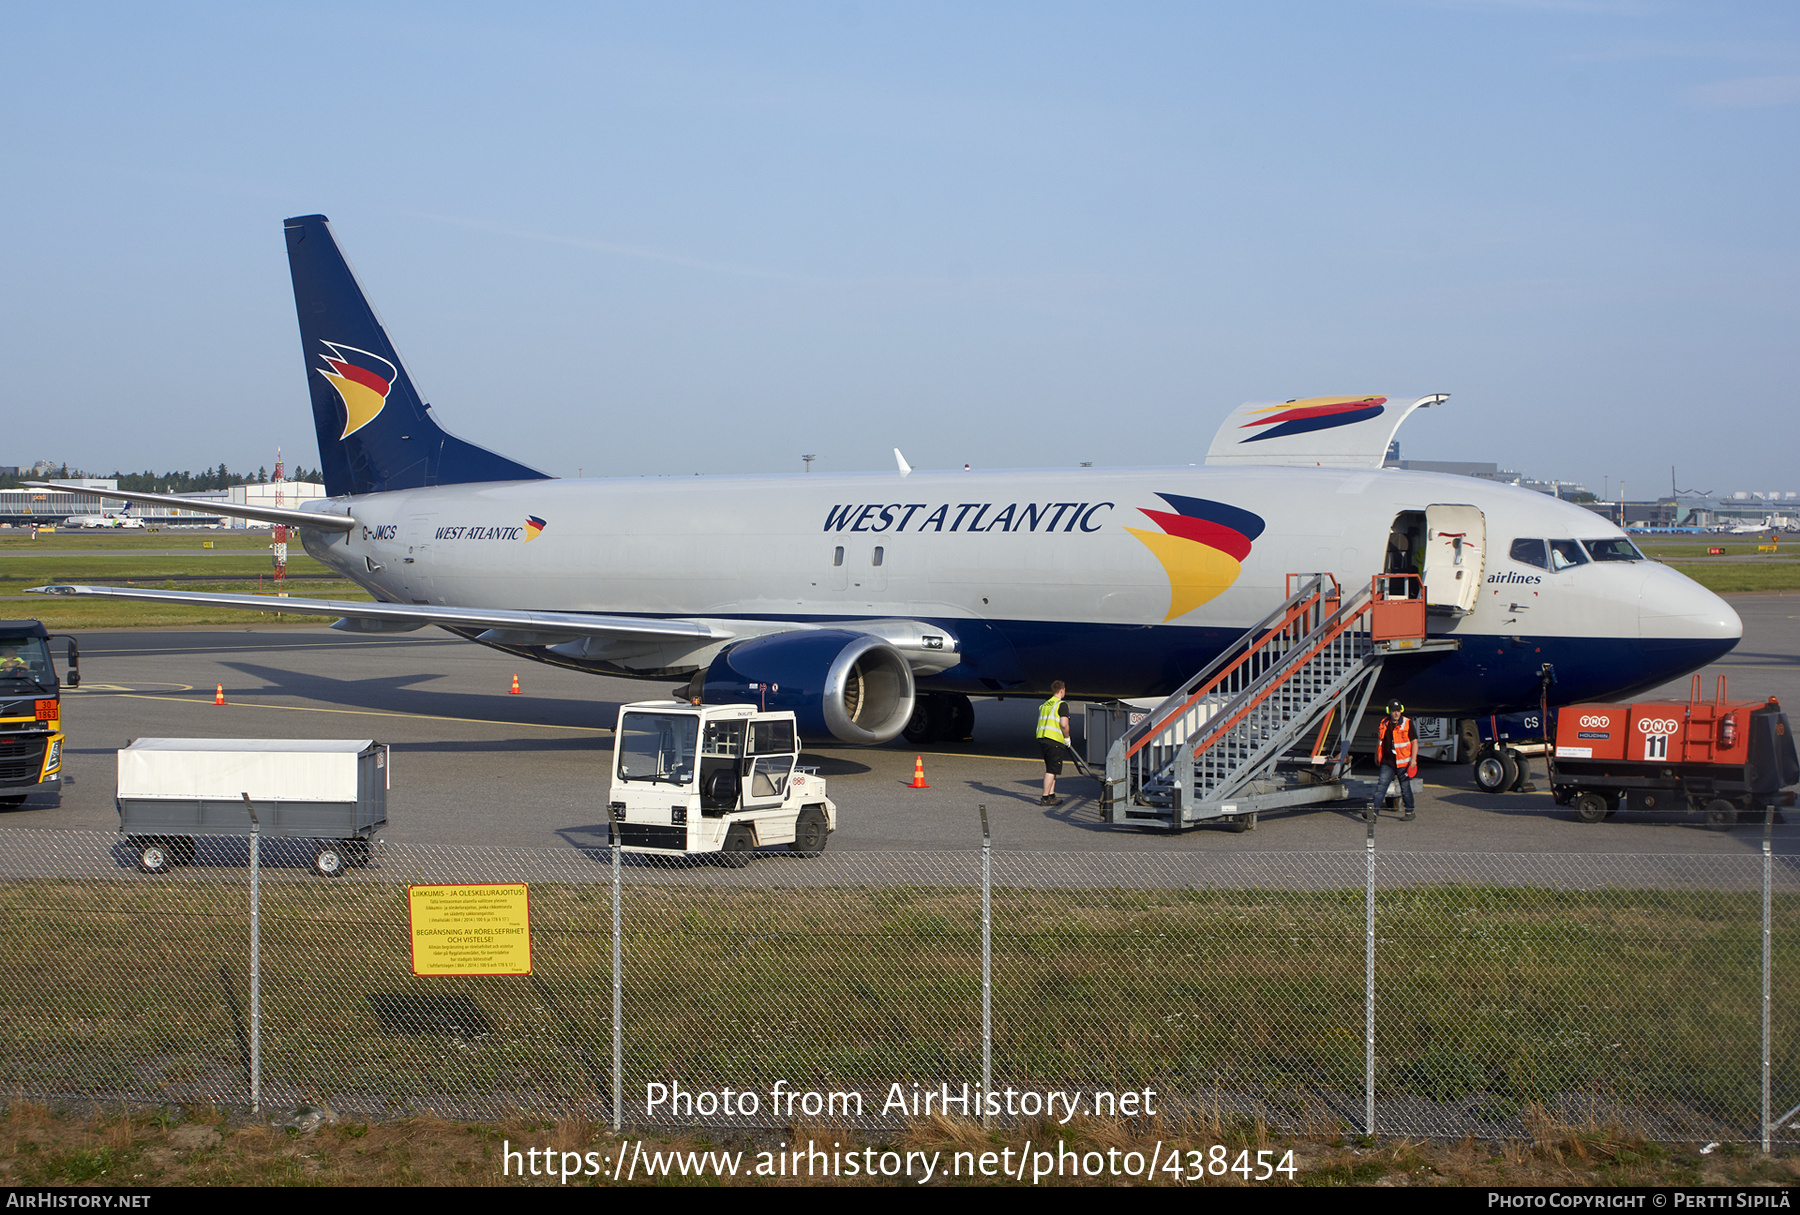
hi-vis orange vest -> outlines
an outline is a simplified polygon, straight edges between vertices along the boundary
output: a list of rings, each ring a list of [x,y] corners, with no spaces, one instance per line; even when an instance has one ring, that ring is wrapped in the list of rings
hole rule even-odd
[[[1416,743],[1410,718],[1402,717],[1393,741],[1396,768],[1405,771],[1410,777],[1415,769]],[[1385,741],[1391,724],[1391,718],[1384,714],[1378,725],[1378,740]]]

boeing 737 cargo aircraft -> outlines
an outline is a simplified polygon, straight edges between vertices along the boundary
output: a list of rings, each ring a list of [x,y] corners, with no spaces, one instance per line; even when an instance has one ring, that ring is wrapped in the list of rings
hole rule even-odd
[[[216,503],[217,512],[299,527],[306,551],[371,591],[375,604],[62,585],[46,592],[339,615],[342,630],[397,633],[431,624],[528,659],[606,674],[684,681],[708,702],[757,701],[798,711],[804,730],[858,744],[963,734],[973,695],[1041,696],[1060,678],[1076,697],[1143,697],[1169,693],[1286,597],[1287,574],[1329,572],[1350,589],[1385,571],[1419,571],[1432,635],[1461,640],[1457,648],[1388,659],[1377,696],[1398,696],[1418,713],[1470,714],[1535,706],[1542,665],[1555,664],[1554,701],[1617,700],[1701,667],[1735,646],[1742,626],[1727,603],[1671,569],[1644,559],[1623,532],[1590,511],[1529,491],[1476,479],[1382,469],[1389,442],[1407,414],[1444,398],[1329,397],[1242,406],[1221,425],[1203,467],[933,473],[906,468],[872,475],[559,480],[446,433],[420,397],[321,215],[288,219],[286,237],[327,497],[292,511]],[[192,505],[160,495],[109,490],[107,495],[154,504]]]

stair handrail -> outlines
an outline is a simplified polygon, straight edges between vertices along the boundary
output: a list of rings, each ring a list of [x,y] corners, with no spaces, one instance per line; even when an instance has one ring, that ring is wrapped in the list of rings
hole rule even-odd
[[[1335,593],[1342,594],[1331,574],[1316,574],[1261,620],[1247,629],[1238,642],[1227,648],[1210,663],[1157,706],[1137,725],[1127,730],[1114,745],[1125,744],[1124,758],[1129,760],[1146,744],[1207,695],[1210,688],[1225,678],[1276,637],[1293,619],[1302,614],[1319,598],[1327,580]],[[1253,638],[1247,645],[1242,643],[1242,637]]]
[[[1299,668],[1304,666],[1326,646],[1353,627],[1358,619],[1368,613],[1374,601],[1368,588],[1364,588],[1298,641],[1280,663],[1272,667],[1214,715],[1192,741],[1191,754],[1196,758],[1214,745],[1261,703],[1287,682]]]

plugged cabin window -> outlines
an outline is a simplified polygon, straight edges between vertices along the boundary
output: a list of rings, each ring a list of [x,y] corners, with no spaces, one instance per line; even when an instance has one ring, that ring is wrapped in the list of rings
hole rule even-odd
[[[882,565],[884,561],[884,546],[876,546],[873,551],[872,561],[872,565],[877,567]]]
[[[1623,538],[1610,538],[1599,540],[1589,540],[1582,543],[1595,562],[1629,561],[1637,561],[1646,559],[1633,543]]]
[[[835,566],[842,566],[844,562],[845,550],[843,546],[837,546],[835,549],[833,564]]]
[[[1510,554],[1511,560],[1546,570],[1551,568],[1546,543],[1543,539],[1517,539],[1512,543]]]
[[[1551,570],[1558,571],[1587,563],[1589,558],[1578,542],[1572,539],[1548,541],[1551,559]]]

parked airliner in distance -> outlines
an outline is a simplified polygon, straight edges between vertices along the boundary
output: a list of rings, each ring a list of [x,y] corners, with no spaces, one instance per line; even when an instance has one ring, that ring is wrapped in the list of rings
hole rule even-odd
[[[796,711],[807,734],[859,743],[965,735],[973,696],[1042,696],[1057,678],[1077,697],[1146,697],[1170,692],[1285,598],[1288,574],[1330,572],[1352,591],[1383,571],[1419,571],[1432,634],[1461,641],[1457,648],[1388,659],[1376,699],[1402,698],[1415,713],[1473,714],[1535,706],[1542,665],[1555,664],[1554,702],[1621,699],[1705,665],[1736,645],[1742,625],[1727,603],[1673,570],[1644,558],[1620,529],[1586,509],[1530,491],[1464,477],[1383,469],[1381,460],[1402,420],[1444,397],[1337,396],[1244,405],[1224,420],[1201,467],[931,473],[907,468],[867,475],[560,480],[448,434],[419,395],[321,215],[286,220],[286,239],[327,497],[290,510],[217,502],[217,513],[299,527],[306,551],[370,591],[374,604],[83,586],[38,587],[46,592],[337,615],[340,630],[398,633],[432,624],[524,658],[599,673],[681,682],[708,702],[753,702]],[[135,502],[192,506],[159,494],[106,491]]]
[[[83,515],[70,517],[64,520],[61,526],[88,529],[104,528],[109,529],[142,529],[146,526],[141,519],[126,516],[106,515]],[[109,490],[107,496],[113,496]]]

